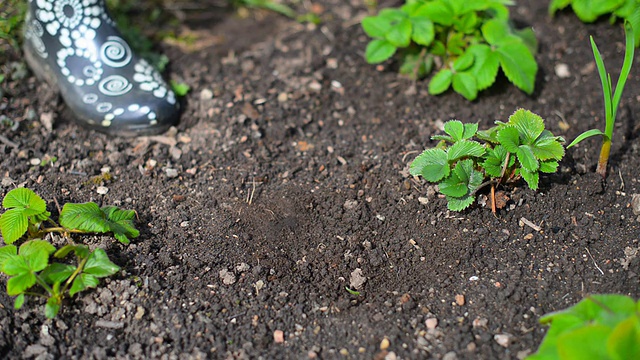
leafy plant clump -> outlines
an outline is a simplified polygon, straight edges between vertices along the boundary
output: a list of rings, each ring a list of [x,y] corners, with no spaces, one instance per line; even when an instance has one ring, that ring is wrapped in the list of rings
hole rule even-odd
[[[549,12],[552,16],[558,11],[566,8],[570,6],[581,21],[589,23],[593,22],[602,16],[609,14],[612,23],[618,19],[622,19],[631,23],[633,28],[633,32],[636,46],[640,46],[640,0],[601,0],[597,1],[589,0],[552,0],[549,6]]]
[[[492,209],[495,213],[494,189],[497,185],[504,182],[514,182],[522,177],[531,189],[537,190],[539,181],[539,173],[553,173],[557,171],[558,163],[564,155],[563,138],[554,136],[550,131],[544,129],[543,118],[527,110],[520,109],[510,116],[508,123],[496,122],[497,126],[485,131],[478,131],[478,124],[465,124],[456,120],[451,120],[445,123],[444,130],[447,135],[432,136],[432,140],[441,140],[435,148],[427,149],[410,164],[410,173],[415,176],[421,176],[430,182],[438,184],[439,191],[446,196],[449,210],[462,211],[475,201],[477,191],[490,184],[492,192]]]
[[[109,260],[108,256],[103,249],[90,250],[88,246],[76,243],[70,238],[71,233],[87,234],[112,232],[116,239],[125,244],[129,244],[129,238],[136,238],[139,234],[132,223],[136,213],[131,210],[122,210],[112,206],[100,207],[93,202],[77,204],[73,203],[65,204],[60,214],[59,225],[51,218],[51,213],[47,211],[45,201],[31,190],[24,188],[17,188],[7,193],[1,205],[7,210],[0,216],[0,230],[6,246],[0,247],[0,271],[10,277],[7,282],[7,293],[11,296],[16,296],[14,306],[17,310],[23,306],[26,295],[46,298],[45,312],[46,318],[54,318],[59,311],[65,294],[72,296],[77,293],[97,286],[100,278],[115,274],[120,268]],[[59,233],[67,240],[67,244],[58,249],[48,240],[43,239],[47,233]],[[73,252],[75,264],[69,263],[68,259]],[[20,239],[24,240],[19,247],[13,244]],[[31,291],[36,284],[42,291]],[[45,223],[52,225],[48,228]]]
[[[527,357],[527,360],[541,360],[572,359],[591,360],[640,359],[640,301],[636,302],[628,296],[610,294],[589,296],[572,307],[567,309],[545,315],[539,320],[543,324],[551,324],[550,328],[537,351],[534,355]]]
[[[625,22],[626,46],[623,64],[616,86],[613,88],[610,74],[606,70],[602,57],[592,37],[590,39],[593,52],[602,85],[605,108],[605,132],[598,129],[591,129],[581,134],[569,144],[569,148],[592,136],[601,136],[603,140],[597,167],[596,172],[605,178],[610,153],[617,110],[620,102],[625,85],[630,73],[634,58],[634,37],[632,33],[632,26],[629,22]]]
[[[510,23],[508,6],[513,2],[509,0],[407,0],[403,7],[383,9],[378,15],[364,18],[362,24],[364,31],[373,39],[366,48],[365,57],[368,63],[377,64],[389,59],[400,49],[400,73],[420,79],[436,71],[429,83],[428,90],[431,95],[441,94],[451,88],[469,100],[475,99],[479,92],[493,85],[500,69],[513,84],[528,94],[533,92],[538,67],[534,57],[537,47],[537,41],[531,28],[516,31]]]

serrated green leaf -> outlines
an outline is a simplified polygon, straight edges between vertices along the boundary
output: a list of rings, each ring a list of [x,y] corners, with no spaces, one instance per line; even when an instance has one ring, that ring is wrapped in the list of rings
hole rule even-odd
[[[446,198],[448,202],[447,205],[448,209],[452,211],[461,211],[469,207],[475,201],[475,197],[470,195],[466,195],[464,196],[459,198],[447,196]]]
[[[23,210],[14,208],[6,211],[0,216],[0,230],[5,243],[7,244],[11,244],[20,238],[27,232],[29,224],[28,223],[28,217],[24,214]]]
[[[434,64],[434,57],[428,54],[423,54],[420,52],[413,51],[413,48],[407,48],[410,50],[402,53],[401,60],[402,62],[400,66],[399,73],[408,76],[412,79],[419,79],[423,78],[432,71]]]
[[[551,159],[560,160],[564,155],[565,150],[561,143],[559,142],[557,137],[553,136],[553,134],[547,130],[544,130],[540,136],[536,139],[532,145],[532,150],[535,156],[540,160],[547,160]]]
[[[24,215],[29,216],[42,213],[46,211],[46,205],[45,201],[31,190],[27,188],[17,188],[8,192],[3,200],[3,207],[9,209],[14,208],[23,210]]]
[[[46,305],[45,306],[45,316],[49,319],[53,319],[58,313],[60,309],[61,303],[60,299],[56,297],[50,297],[47,301]]]
[[[443,181],[438,184],[439,191],[443,194],[451,197],[458,198],[465,196],[468,192],[468,184],[466,179],[462,179],[455,173],[451,173],[449,177],[445,178]]]
[[[5,245],[7,246],[0,247],[0,270],[2,270],[4,263],[9,257],[17,255],[17,247],[13,245]]]
[[[481,31],[484,38],[490,45],[496,46],[500,44],[504,39],[510,35],[510,26],[506,21],[498,19],[492,19],[482,24]]]
[[[472,45],[467,51],[473,53],[475,60],[470,70],[476,79],[476,84],[479,91],[489,88],[495,81],[500,67],[499,57],[488,45],[482,44]]]
[[[64,227],[70,229],[75,229],[83,231],[99,233],[109,232],[109,228],[106,223],[105,214],[102,212],[97,204],[92,202],[78,204],[70,203],[65,204],[60,215],[60,224]]]
[[[470,34],[474,32],[477,27],[479,22],[478,15],[473,11],[467,13],[460,17],[454,18],[454,29],[459,32],[466,34]]]
[[[527,47],[522,42],[511,42],[502,45],[496,49],[500,62],[501,67],[507,78],[515,85],[526,93],[531,94],[533,93],[538,66],[533,56]]]
[[[366,61],[370,64],[375,64],[380,63],[390,58],[396,51],[396,47],[386,40],[380,39],[377,39],[370,41],[366,48],[365,55]]]
[[[452,26],[455,14],[448,2],[435,1],[433,2],[426,3],[420,7],[415,11],[414,16],[419,17],[425,17],[429,19],[435,23],[446,26]]]
[[[26,294],[22,293],[15,298],[14,305],[14,309],[17,310],[21,309],[24,304],[25,300],[25,295]]]
[[[557,161],[553,160],[546,160],[548,161],[544,161],[540,162],[540,167],[539,171],[545,173],[554,173],[556,172],[559,165]]]
[[[534,154],[530,146],[528,145],[520,145],[517,152],[517,156],[518,160],[523,168],[531,172],[536,172],[539,168],[539,163]]]
[[[54,253],[54,257],[59,258],[63,258],[67,256],[72,250],[78,258],[83,259],[87,257],[90,253],[88,247],[84,245],[72,245],[68,244],[70,245],[66,245]]]
[[[515,30],[514,35],[518,37],[522,42],[529,50],[533,54],[537,53],[538,49],[538,41],[532,28],[524,28],[523,30]]]
[[[512,153],[517,153],[520,145],[520,135],[517,129],[510,125],[508,126],[504,126],[496,133],[496,138],[503,147],[508,151]]]
[[[584,22],[594,22],[599,17],[605,14],[610,13],[623,4],[625,0],[581,0],[575,1],[572,1],[572,8],[580,20]]]
[[[454,74],[452,84],[454,91],[464,96],[467,100],[471,101],[477,98],[478,91],[475,78],[470,72],[459,72]]]
[[[471,159],[467,159],[458,162],[454,168],[450,176],[440,183],[439,184],[439,188],[440,192],[450,197],[456,198],[460,198],[469,194],[477,189],[481,184],[483,180],[483,174],[474,169],[474,163]]]
[[[520,173],[522,177],[527,183],[530,189],[535,190],[539,189],[538,188],[539,178],[539,174],[536,170],[532,172],[527,170],[526,168],[522,168],[520,172]]]
[[[26,242],[21,245],[19,249],[19,255],[26,256],[24,257],[29,258],[36,253],[43,251],[48,255],[49,255],[56,251],[55,247],[47,241],[39,239],[35,239]]]
[[[474,61],[474,55],[472,52],[466,51],[464,54],[456,59],[453,64],[453,69],[457,72],[461,72],[468,69],[473,65]]]
[[[428,90],[429,94],[433,95],[437,95],[442,93],[446,91],[451,85],[453,76],[453,72],[449,69],[445,69],[447,68],[441,70],[435,75],[431,79],[428,86]]]
[[[410,174],[414,176],[421,176],[430,182],[437,182],[449,175],[450,169],[446,152],[441,149],[436,148],[434,149],[427,149],[412,162],[410,166]]]
[[[425,46],[429,46],[433,41],[435,37],[435,30],[433,22],[431,20],[424,18],[414,18],[410,20],[413,24],[412,31],[412,40],[416,43]]]
[[[517,109],[509,118],[509,124],[518,130],[520,138],[522,144],[532,145],[537,138],[541,135],[544,130],[544,121],[540,116],[528,110],[522,109]]]
[[[81,273],[75,278],[69,291],[70,296],[73,296],[77,293],[85,290],[89,288],[93,288],[97,286],[99,282],[98,278],[93,275],[89,274]]]
[[[412,30],[412,24],[410,20],[406,18],[398,20],[394,23],[392,23],[392,27],[385,36],[385,39],[391,44],[397,47],[403,48],[409,46],[411,40]]]
[[[478,157],[482,156],[485,152],[485,148],[479,143],[475,141],[465,140],[461,140],[456,142],[447,150],[447,154],[449,162],[453,162],[454,161],[464,157]]]
[[[44,279],[46,283],[50,284],[57,283],[55,282],[61,283],[67,280],[73,273],[78,267],[72,265],[59,263],[52,263],[43,270],[39,275]]]
[[[383,39],[391,27],[391,22],[387,19],[376,16],[370,16],[364,18],[361,24],[364,30],[367,35],[373,38]]]
[[[488,175],[494,178],[501,177],[505,161],[507,160],[507,152],[502,145],[498,145],[493,149],[488,150],[487,156],[485,160],[482,164],[482,166],[487,174]],[[510,162],[514,161],[514,159],[510,157]]]
[[[15,255],[7,258],[3,266],[3,272],[11,277],[7,282],[7,293],[11,296],[15,296],[20,294],[35,284],[36,280],[35,276],[28,261],[23,256]]]
[[[464,130],[463,134],[462,139],[469,139],[473,137],[477,132],[478,128],[478,124],[476,123],[465,123],[464,126]]]
[[[139,236],[139,232],[135,227],[133,221],[135,217],[135,211],[131,210],[122,210],[113,206],[106,206],[101,209],[106,216],[108,221],[109,230],[113,233],[117,240],[125,244],[129,244],[130,242],[129,238],[135,238]]]
[[[455,142],[463,139],[464,131],[464,125],[461,121],[457,120],[450,120],[444,123],[444,132],[451,136],[452,142]]]
[[[83,269],[83,273],[92,275],[98,278],[109,276],[114,274],[121,269],[109,260],[108,256],[103,249],[96,249],[89,257]]]

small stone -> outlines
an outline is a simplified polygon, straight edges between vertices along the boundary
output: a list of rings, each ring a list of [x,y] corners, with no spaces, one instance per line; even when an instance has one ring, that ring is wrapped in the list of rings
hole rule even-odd
[[[477,276],[471,276],[469,279],[469,281],[478,281],[479,279],[479,277]]]
[[[343,348],[339,351],[341,355],[345,356],[349,356],[349,351],[345,348]]]
[[[427,205],[429,202],[429,198],[427,197],[418,197],[418,199],[419,203],[423,205]]]
[[[107,187],[103,186],[98,186],[96,190],[97,193],[101,195],[106,195],[108,193],[109,189]]]
[[[465,303],[465,299],[464,295],[459,294],[455,296],[455,301],[458,306],[463,306]]]
[[[486,328],[488,324],[488,319],[484,318],[477,318],[473,320],[472,324],[473,328]]]
[[[528,234],[523,237],[524,240],[529,240],[533,239],[534,235],[531,233]]]
[[[357,207],[358,203],[358,201],[356,200],[346,200],[343,206],[346,210],[351,210]]]
[[[385,337],[381,342],[379,348],[380,346],[380,350],[385,350],[389,348],[390,344],[390,343],[389,339]]]
[[[27,346],[23,354],[24,358],[30,358],[47,352],[47,348],[46,347],[39,344],[35,344]]]
[[[428,318],[425,322],[426,327],[429,329],[434,329],[437,327],[438,323],[438,319],[436,318]]]
[[[134,319],[139,320],[144,316],[145,312],[145,308],[140,306],[138,306],[136,312],[134,316]]]
[[[554,68],[556,74],[560,79],[568,78],[572,75],[567,64],[563,63],[557,63]]]
[[[211,89],[203,89],[200,93],[200,100],[205,101],[211,100],[212,99],[214,95]]]
[[[442,360],[457,360],[458,358],[456,353],[452,351],[450,351],[443,356]]]
[[[236,266],[236,271],[239,272],[245,272],[249,270],[250,270],[250,266],[246,263],[241,263]]]
[[[31,158],[29,161],[30,164],[34,166],[40,165],[41,163],[41,159],[37,158]]]
[[[633,194],[631,204],[634,215],[640,215],[640,194]]]
[[[496,334],[495,336],[494,334],[494,339],[499,345],[504,347],[506,348],[510,345],[512,338],[512,336],[508,334]]]
[[[233,273],[226,269],[223,269],[219,271],[219,276],[225,285],[231,285],[235,283],[236,281],[236,277]]]
[[[50,112],[45,112],[40,115],[40,121],[49,134],[53,129],[53,125],[54,113]]]
[[[476,342],[472,342],[468,343],[466,347],[467,351],[472,352],[474,352],[476,350],[477,346],[475,343]]]
[[[165,170],[166,176],[170,178],[174,178],[178,176],[178,171],[176,169],[170,168],[166,168]]]
[[[282,103],[288,101],[288,94],[285,92],[283,92],[279,94],[277,98],[277,101]]]
[[[362,273],[362,269],[360,268],[356,268],[355,270],[351,272],[350,279],[350,287],[353,289],[362,289],[363,285],[366,283],[367,279]]]
[[[275,343],[280,343],[278,344],[284,343],[284,332],[281,330],[275,330],[273,334],[273,336]]]
[[[101,327],[111,329],[119,329],[123,328],[125,324],[121,322],[107,321],[103,320],[99,320],[95,322],[95,326],[97,327]]]
[[[392,351],[387,353],[384,359],[387,360],[397,360],[397,356],[395,352]]]

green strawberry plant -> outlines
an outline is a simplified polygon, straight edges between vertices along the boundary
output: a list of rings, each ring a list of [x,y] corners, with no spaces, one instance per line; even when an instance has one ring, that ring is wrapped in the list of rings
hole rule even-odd
[[[421,176],[427,181],[438,184],[439,191],[446,196],[449,210],[462,211],[475,201],[477,191],[490,184],[492,188],[492,195],[495,186],[503,182],[511,182],[522,178],[532,190],[538,189],[539,173],[555,173],[559,162],[564,155],[563,138],[555,136],[544,128],[544,123],[541,117],[527,110],[520,109],[510,116],[508,123],[496,122],[497,126],[485,131],[478,131],[478,124],[465,124],[456,120],[451,120],[445,123],[444,130],[447,135],[432,136],[432,140],[441,140],[438,145],[421,153],[410,165],[410,174],[416,176]]]
[[[78,204],[68,203],[64,205],[59,218],[59,226],[51,217],[51,213],[47,211],[45,201],[31,190],[26,188],[17,188],[8,192],[3,200],[2,205],[6,210],[0,217],[0,229],[5,245],[0,248],[0,272],[9,276],[7,283],[7,293],[11,296],[16,296],[14,306],[17,310],[23,306],[26,295],[46,298],[45,313],[47,318],[54,318],[59,311],[65,295],[73,296],[77,293],[97,286],[100,278],[111,276],[121,269],[110,261],[105,251],[99,248],[91,251],[88,246],[74,243],[69,234],[74,233],[82,234],[111,232],[118,241],[125,244],[140,234],[133,224],[135,212],[131,210],[122,210],[113,206],[100,207],[92,202]],[[43,237],[48,233],[60,233],[66,238],[67,244],[58,249]],[[74,254],[75,264],[70,264],[67,259]],[[42,290],[38,292],[31,289],[37,284]],[[18,240],[23,240],[19,247],[13,244]],[[45,224],[53,225],[48,228]]]
[[[566,8],[570,5],[573,10],[580,20],[587,23],[593,22],[604,15],[610,14],[610,20],[613,24],[617,19],[622,19],[631,23],[633,28],[633,35],[636,47],[640,45],[640,0],[552,0],[549,6],[549,12],[552,16],[558,11]]]
[[[640,359],[640,303],[627,296],[611,294],[589,296],[570,308],[545,315],[539,320],[543,324],[550,324],[551,326],[536,353],[526,358],[528,360],[551,360],[570,359],[593,360],[607,360]]]
[[[528,94],[533,92],[538,67],[534,57],[537,47],[537,41],[531,29],[517,30],[510,24],[508,5],[513,3],[509,0],[407,0],[401,8],[389,8],[381,10],[378,15],[364,18],[361,24],[364,30],[372,39],[365,50],[365,58],[368,63],[374,64],[384,62],[399,51],[401,73],[416,78],[423,78],[435,71],[427,89],[431,95],[441,94],[451,88],[469,100],[475,99],[479,92],[493,85],[500,69],[513,84]]]

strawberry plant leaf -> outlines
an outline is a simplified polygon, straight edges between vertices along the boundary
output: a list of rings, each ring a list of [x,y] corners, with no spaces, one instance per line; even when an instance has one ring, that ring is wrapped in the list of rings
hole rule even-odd
[[[26,257],[18,255],[14,255],[6,259],[2,269],[4,273],[12,277],[7,282],[7,293],[11,296],[15,296],[20,294],[35,284],[36,282],[35,272],[42,270],[42,268],[34,267]],[[46,257],[46,252],[42,252]]]
[[[368,44],[365,51],[365,58],[367,62],[371,64],[375,64],[380,63],[390,58],[396,51],[396,47],[387,40],[379,39],[375,39]]]
[[[558,10],[561,10],[565,8],[569,5],[570,5],[573,0],[552,0],[549,6],[549,11],[550,15],[554,15]]]
[[[463,134],[461,140],[471,139],[477,132],[478,130],[478,124],[476,123],[465,123],[464,125],[464,129]]]
[[[568,333],[561,335],[558,340],[558,353],[561,359],[607,359],[606,340],[611,330],[607,326],[601,325],[592,325],[580,328]]]
[[[13,245],[5,245],[7,246],[0,247],[0,270],[1,270],[4,264],[4,263],[9,257],[17,255],[17,247]]]
[[[496,138],[503,147],[508,151],[512,153],[517,153],[520,145],[520,136],[518,130],[514,127],[509,125],[507,126],[503,126],[502,129],[497,132]]]
[[[498,145],[493,149],[488,150],[486,160],[481,164],[487,174],[492,177],[497,178],[502,175],[502,171],[504,164],[507,159],[507,152],[502,145]],[[510,157],[510,163],[515,161],[514,157]]]
[[[547,160],[549,161],[544,161],[540,162],[540,167],[539,171],[545,173],[556,173],[559,165],[557,161],[553,160]]]
[[[14,208],[4,212],[0,217],[0,230],[5,243],[7,244],[11,244],[20,238],[27,232],[29,224],[28,223],[28,218],[21,209]]]
[[[43,270],[40,275],[48,284],[52,284],[57,282],[61,283],[67,280],[73,273],[78,267],[72,265],[59,263],[52,263]]]
[[[15,298],[14,305],[14,309],[17,310],[21,309],[24,304],[25,300],[25,295],[26,294],[22,293]]]
[[[457,120],[449,120],[444,125],[444,129],[445,133],[449,135],[452,142],[456,142],[460,140],[464,139],[464,125],[461,121]]]
[[[77,204],[71,203],[65,204],[60,215],[60,224],[64,227],[70,229],[75,229],[88,232],[101,233],[109,232],[109,228],[106,222],[105,215],[100,209],[96,203],[90,202]]]
[[[61,303],[60,299],[52,296],[52,297],[48,298],[47,302],[45,306],[45,316],[49,319],[53,319],[58,313],[60,309]]]
[[[446,26],[452,26],[455,14],[448,2],[438,1],[431,2],[426,3],[416,10],[414,16],[427,17],[432,21],[438,24]]]
[[[624,0],[572,0],[572,8],[581,21],[586,22],[593,22],[600,16],[613,11],[624,3]]]
[[[363,19],[361,24],[364,30],[367,35],[373,38],[383,39],[387,33],[391,28],[391,22],[387,19],[376,16],[372,16],[370,17],[366,17]]]
[[[467,100],[472,101],[477,97],[478,91],[475,78],[470,72],[458,72],[460,73],[454,73],[452,83],[454,91],[464,96]]]
[[[496,50],[499,57],[501,67],[507,78],[515,85],[526,93],[531,94],[533,93],[538,66],[534,57],[526,46],[521,42],[508,42],[510,43],[500,45]]]
[[[56,249],[52,244],[47,241],[39,239],[35,239],[26,242],[21,245],[19,249],[19,254],[28,258],[37,253],[41,251],[46,252],[47,256],[53,253]]]
[[[459,198],[469,194],[477,189],[481,185],[483,178],[482,174],[474,169],[474,162],[470,159],[465,159],[457,163],[449,177],[439,184],[440,192],[451,197]]]
[[[452,162],[461,158],[468,157],[478,157],[482,156],[485,152],[485,148],[479,143],[475,141],[465,140],[460,140],[455,143],[448,149],[447,154],[449,162]]]
[[[7,209],[13,208],[22,210],[23,214],[27,216],[30,216],[42,213],[46,211],[46,204],[43,199],[36,194],[32,190],[25,188],[17,188],[8,192],[3,200],[2,206]]]
[[[109,231],[113,232],[115,238],[122,243],[127,244],[130,242],[129,238],[135,238],[139,236],[139,231],[134,226],[133,220],[135,217],[135,211],[131,210],[122,210],[114,206],[106,206],[101,209],[107,218],[108,222]]]
[[[443,194],[451,197],[458,198],[462,197],[468,193],[467,183],[466,179],[461,179],[455,172],[445,179],[438,185],[439,191]]]
[[[631,316],[614,327],[608,337],[606,346],[607,352],[611,359],[640,359],[640,316]]]
[[[520,174],[525,181],[526,181],[528,186],[533,190],[537,190],[538,189],[539,177],[539,173],[536,171],[528,171],[528,170],[524,168],[520,170]]]
[[[524,169],[532,172],[536,172],[539,168],[539,163],[534,154],[530,146],[528,145],[521,145],[516,153],[518,160]]]
[[[507,22],[499,19],[493,19],[488,21],[483,25],[481,29],[483,37],[490,45],[497,46],[508,36],[510,32],[510,28]]]
[[[83,259],[89,256],[89,250],[87,246],[83,245],[73,245],[69,244],[64,246],[54,253],[54,257],[59,258],[63,258],[67,256],[72,250],[78,258]]]
[[[479,91],[489,88],[495,82],[500,66],[499,57],[488,45],[482,44],[477,44],[470,47],[467,51],[473,54],[475,59],[471,71],[476,80],[476,85]]]
[[[449,69],[446,68],[441,70],[433,76],[428,85],[428,90],[429,94],[433,95],[437,95],[442,93],[446,91],[451,85],[453,76],[453,72]]]
[[[426,18],[414,18],[410,20],[412,21],[413,27],[411,38],[415,43],[425,46],[429,46],[433,41],[435,37],[435,30],[434,25],[432,21]]]
[[[474,55],[472,52],[466,51],[464,54],[456,59],[453,64],[453,69],[457,72],[461,72],[468,69],[473,65],[474,61]]]
[[[446,152],[441,149],[435,148],[433,149],[427,149],[412,162],[410,166],[410,174],[414,176],[423,176],[428,181],[433,182],[437,182],[450,175],[450,167],[447,158]]]
[[[520,135],[521,143],[529,145],[534,143],[535,140],[541,135],[544,130],[544,122],[541,117],[527,110],[519,109],[509,117],[509,124],[516,128]]]
[[[465,196],[458,198],[446,196],[448,202],[447,205],[448,209],[452,211],[461,211],[469,207],[475,200],[474,196],[466,195]]]
[[[557,160],[561,159],[564,155],[564,148],[560,140],[564,140],[563,139],[553,136],[553,134],[547,130],[544,130],[540,136],[534,142],[531,147],[533,152],[537,159],[542,160],[556,159]]]
[[[89,288],[93,288],[97,286],[99,282],[98,278],[93,275],[89,274],[81,273],[75,278],[69,291],[70,296],[73,296],[77,293],[85,290]]]
[[[402,18],[395,23],[390,30],[386,33],[385,38],[389,43],[396,47],[400,48],[409,46],[411,39],[412,29],[412,25],[410,20],[406,18]]]
[[[94,276],[98,278],[109,276],[114,274],[121,269],[109,260],[108,256],[103,249],[97,249],[92,253],[90,254],[88,259],[83,269],[83,274],[88,274]]]

